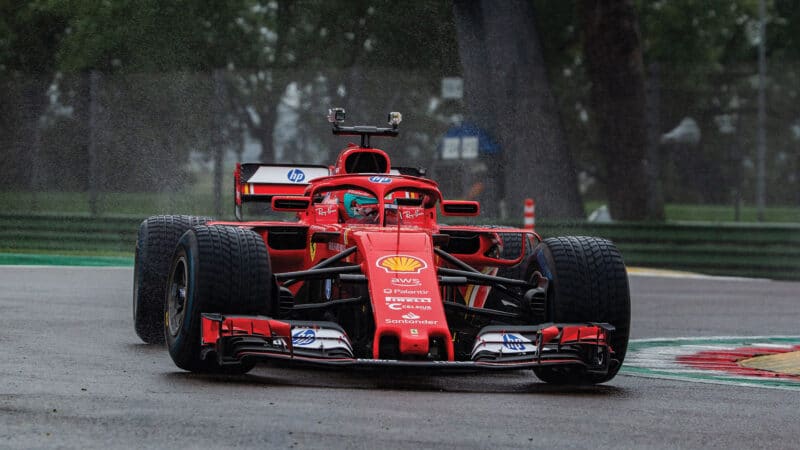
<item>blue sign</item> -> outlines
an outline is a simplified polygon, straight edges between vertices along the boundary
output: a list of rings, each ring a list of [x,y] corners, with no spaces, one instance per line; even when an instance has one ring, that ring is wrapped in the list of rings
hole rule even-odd
[[[477,157],[479,155],[492,156],[500,153],[500,147],[491,135],[484,129],[473,123],[465,121],[448,129],[439,146],[439,150],[443,159],[469,159]]]
[[[524,351],[526,348],[525,343],[522,338],[516,335],[512,334],[503,334],[503,346],[511,350],[520,351]]]
[[[299,183],[305,180],[306,176],[304,172],[300,169],[295,168],[291,170],[287,173],[287,177],[291,182],[295,183]]]
[[[388,184],[392,182],[392,180],[390,177],[380,176],[373,176],[369,178],[369,182],[384,184]]]
[[[292,344],[298,346],[311,345],[316,339],[316,335],[314,330],[310,329],[304,329],[297,332],[292,335]]]

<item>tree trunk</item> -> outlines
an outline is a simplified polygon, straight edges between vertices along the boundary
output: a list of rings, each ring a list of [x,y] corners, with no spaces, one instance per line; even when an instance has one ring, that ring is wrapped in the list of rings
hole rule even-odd
[[[663,216],[663,202],[653,201],[652,188],[647,179],[647,147],[644,72],[638,21],[634,8],[629,0],[584,0],[582,7],[585,55],[588,75],[591,82],[591,103],[597,127],[599,149],[605,162],[607,194],[612,218],[619,220],[659,219]]]
[[[524,198],[533,197],[537,203],[537,212],[548,218],[583,218],[582,202],[578,192],[576,171],[565,138],[556,103],[550,89],[534,19],[534,13],[531,2],[523,0],[490,1],[454,0],[454,13],[465,86],[465,99],[469,120],[488,131],[497,139],[502,153],[499,166],[489,167],[490,175],[497,177],[510,217],[522,219]]]
[[[261,152],[259,161],[265,163],[277,163],[274,145],[274,130],[276,118],[277,104],[278,101],[270,101],[261,107],[259,112],[260,120],[260,125],[254,129],[257,138],[261,145]]]

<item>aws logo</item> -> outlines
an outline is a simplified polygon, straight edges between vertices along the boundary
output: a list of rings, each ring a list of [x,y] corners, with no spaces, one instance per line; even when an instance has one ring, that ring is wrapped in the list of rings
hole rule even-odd
[[[423,269],[427,268],[427,263],[423,260],[414,256],[402,255],[391,255],[389,256],[385,256],[377,260],[376,266],[383,269],[388,273],[420,273]]]
[[[390,281],[392,285],[403,287],[418,287],[422,285],[421,280],[417,278],[405,277],[393,277]]]

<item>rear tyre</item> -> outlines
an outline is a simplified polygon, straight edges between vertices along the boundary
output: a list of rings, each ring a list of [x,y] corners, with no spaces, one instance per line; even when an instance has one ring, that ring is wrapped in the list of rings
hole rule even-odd
[[[536,269],[551,281],[548,291],[547,316],[550,321],[569,323],[592,322],[608,322],[617,329],[611,335],[610,344],[613,351],[613,357],[618,363],[613,362],[607,375],[590,374],[580,368],[544,367],[534,369],[535,374],[544,382],[559,384],[594,384],[609,381],[618,373],[626,354],[630,325],[630,296],[626,270],[621,254],[609,240],[591,237],[560,237],[546,239],[534,249]]]
[[[273,282],[266,244],[259,234],[249,229],[227,226],[196,226],[185,233],[180,239],[175,251],[168,281],[164,323],[166,339],[170,355],[177,366],[188,371],[204,373],[244,373],[252,369],[255,363],[246,361],[240,364],[220,366],[215,358],[211,357],[205,359],[201,357],[200,335],[201,313],[239,314],[271,314]]]
[[[135,254],[133,293],[133,320],[136,333],[146,344],[159,344],[164,342],[163,309],[168,273],[176,245],[181,236],[194,225],[203,224],[213,219],[206,217],[199,217],[180,215],[162,215],[150,217],[142,222],[139,229]]]

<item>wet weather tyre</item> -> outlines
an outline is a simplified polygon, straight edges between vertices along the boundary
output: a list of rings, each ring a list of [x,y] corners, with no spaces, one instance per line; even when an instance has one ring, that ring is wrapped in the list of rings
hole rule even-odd
[[[133,291],[133,319],[135,331],[142,341],[149,344],[159,344],[164,342],[164,301],[166,293],[166,285],[173,254],[178,241],[185,232],[192,227],[213,220],[209,217],[200,217],[181,215],[158,215],[144,220],[139,227],[135,256]]]
[[[605,322],[612,324],[616,329],[611,335],[610,344],[613,351],[613,359],[608,374],[602,375],[591,374],[577,368],[545,367],[533,369],[537,376],[545,382],[559,384],[594,384],[609,381],[618,373],[626,353],[630,327],[630,298],[627,274],[622,256],[613,243],[607,240],[593,237],[560,237],[546,239],[534,249],[536,267],[550,282],[547,303],[547,318],[556,323]]]
[[[267,248],[261,236],[250,229],[228,226],[195,226],[181,237],[175,251],[167,285],[165,324],[165,335],[170,356],[179,368],[193,372],[208,373],[245,373],[254,366],[254,362],[244,361],[240,364],[220,366],[213,354],[204,359],[201,353],[200,336],[201,313],[210,313],[254,315],[258,314],[269,315],[272,309],[273,283]]]

